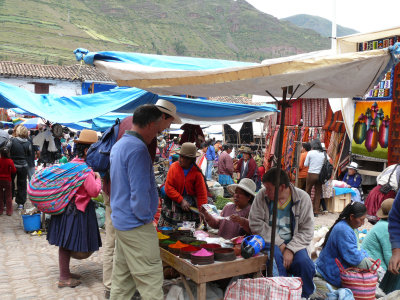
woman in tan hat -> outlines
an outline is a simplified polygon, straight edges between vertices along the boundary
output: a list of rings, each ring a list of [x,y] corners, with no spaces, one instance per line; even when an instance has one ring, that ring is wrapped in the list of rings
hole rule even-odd
[[[238,162],[235,171],[239,173],[239,183],[242,178],[247,178],[251,179],[257,184],[258,180],[257,169],[257,165],[255,161],[252,157],[252,150],[248,147],[244,147],[242,151],[240,152],[244,155],[243,156]]]
[[[158,224],[160,226],[175,226],[184,221],[195,221],[197,226],[200,222],[199,214],[190,209],[195,208],[200,209],[202,205],[207,203],[207,189],[204,177],[200,169],[196,164],[196,158],[198,154],[195,144],[191,143],[184,143],[178,152],[179,156],[179,160],[170,166],[165,184],[165,191],[166,195],[163,202],[161,215]]]
[[[82,259],[88,257],[101,246],[101,239],[98,227],[94,203],[90,198],[97,197],[101,190],[101,184],[100,175],[87,166],[85,162],[87,152],[91,144],[96,143],[98,139],[96,131],[90,130],[83,130],[80,135],[78,140],[75,140],[76,146],[76,157],[70,162],[61,166],[53,171],[55,173],[62,171],[67,175],[68,181],[75,180],[74,185],[79,185],[79,188],[75,190],[75,194],[62,213],[57,215],[52,215],[48,230],[47,239],[50,244],[59,247],[59,262],[60,276],[58,284],[58,288],[67,287],[74,287],[80,284],[79,275],[71,273],[69,268],[70,258]]]
[[[212,216],[203,208],[200,210],[208,224],[213,228],[218,229],[218,235],[226,239],[230,239],[242,235],[251,234],[248,218],[252,202],[256,193],[256,185],[253,180],[244,177],[239,184],[233,184],[228,186],[228,191],[233,194],[234,202],[226,204],[221,213],[222,218],[218,219]]]

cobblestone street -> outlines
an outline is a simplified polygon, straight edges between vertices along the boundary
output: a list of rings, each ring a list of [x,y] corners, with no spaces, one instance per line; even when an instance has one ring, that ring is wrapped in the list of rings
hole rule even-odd
[[[22,223],[22,219],[18,211],[16,209],[11,217],[4,214],[0,216],[0,299],[5,300],[50,299],[104,299],[103,294],[104,290],[102,282],[102,249],[92,255],[89,259],[83,260],[79,260],[71,259],[71,272],[76,273],[81,275],[81,285],[75,288],[66,288],[58,289],[57,284],[59,274],[58,267],[58,247],[49,245],[45,236],[33,236],[24,232]],[[100,234],[104,237],[104,233]]]

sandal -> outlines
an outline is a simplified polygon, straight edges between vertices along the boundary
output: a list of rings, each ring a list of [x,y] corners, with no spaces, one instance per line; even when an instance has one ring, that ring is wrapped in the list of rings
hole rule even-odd
[[[70,278],[76,279],[80,279],[81,277],[81,275],[73,273],[70,273]]]
[[[68,287],[73,288],[80,285],[81,283],[81,281],[73,278],[68,279],[70,280],[62,280],[58,281],[58,288]]]

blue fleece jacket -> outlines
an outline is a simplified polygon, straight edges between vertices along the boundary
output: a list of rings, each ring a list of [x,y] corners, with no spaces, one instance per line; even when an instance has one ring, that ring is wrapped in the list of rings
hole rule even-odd
[[[207,149],[206,156],[206,158],[208,161],[215,160],[215,150],[214,146],[210,145]]]
[[[337,287],[341,287],[340,272],[338,266],[336,265],[335,258],[338,258],[344,268],[346,268],[360,264],[363,259],[369,257],[366,251],[357,247],[357,238],[353,229],[348,225],[347,221],[344,220],[337,223],[332,230],[327,243],[321,252],[316,262],[316,268],[317,270],[327,282]]]
[[[389,222],[389,228],[388,226],[390,239],[392,249],[399,248],[400,248],[400,193],[397,193],[396,197],[393,203],[392,207],[390,211],[388,220]]]

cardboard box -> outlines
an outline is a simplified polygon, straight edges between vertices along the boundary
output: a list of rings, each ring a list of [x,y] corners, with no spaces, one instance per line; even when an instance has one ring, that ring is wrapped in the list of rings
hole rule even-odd
[[[328,211],[332,213],[341,213],[345,207],[346,206],[351,202],[351,194],[349,193],[346,194],[338,195],[332,198],[327,199],[327,201],[326,202]]]

